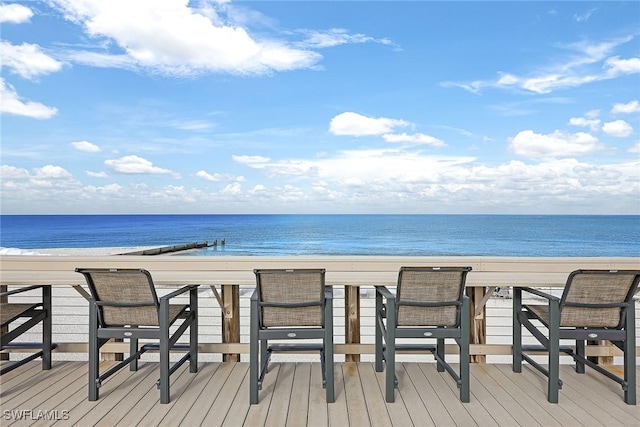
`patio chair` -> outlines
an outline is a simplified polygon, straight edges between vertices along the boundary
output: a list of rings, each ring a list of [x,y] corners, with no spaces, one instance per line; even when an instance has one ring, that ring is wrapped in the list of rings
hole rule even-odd
[[[395,350],[414,351],[431,351],[437,362],[437,370],[442,373],[445,369],[454,379],[460,391],[460,401],[470,402],[469,369],[470,316],[469,299],[464,294],[466,276],[472,267],[402,267],[399,273],[396,294],[391,293],[385,286],[376,286],[375,368],[378,373],[386,369],[385,384],[387,402],[395,402],[395,389],[398,384],[395,374]],[[445,338],[454,338],[460,349],[459,375],[445,359]],[[424,339],[422,338],[436,339],[436,344],[396,344],[398,338]]]
[[[326,390],[326,402],[334,402],[334,374],[332,288],[325,286],[325,269],[297,269],[293,270],[275,269],[259,269],[254,271],[256,275],[257,287],[251,298],[250,353],[250,404],[259,403],[259,391],[262,387],[264,377],[268,370],[271,353],[275,351],[289,351],[315,350],[320,352],[323,386]],[[281,340],[322,340],[319,344],[312,343],[282,344]],[[279,342],[270,344],[271,339]]]
[[[197,372],[198,329],[197,316],[197,294],[198,284],[185,286],[162,297],[158,298],[150,273],[143,269],[91,269],[77,268],[76,272],[83,274],[89,287],[92,298],[89,303],[89,401],[96,401],[99,396],[99,388],[106,379],[128,364],[133,372],[137,369],[137,362],[141,355],[151,349],[159,349],[160,375],[157,385],[160,390],[160,402],[164,404],[170,402],[170,375],[188,359],[191,373]],[[112,338],[126,339],[130,341],[129,357],[112,367],[101,375],[99,371],[99,348]],[[171,350],[188,351],[181,359],[171,366],[169,358]],[[169,304],[173,299],[185,293],[189,294],[189,304]],[[176,345],[177,341],[183,334],[189,327],[189,345]],[[146,344],[139,346],[138,339],[158,340],[159,344]],[[182,322],[171,335],[170,329],[179,318]]]
[[[5,363],[0,370],[0,375],[7,373],[39,357],[42,357],[42,370],[51,370],[51,354],[56,345],[52,343],[51,290],[50,286],[31,286],[0,293],[0,297],[7,297],[38,289],[42,289],[41,301],[25,302],[0,302],[0,326],[2,330],[0,348],[1,350],[10,349],[41,349],[21,359]],[[42,324],[42,342],[15,342],[14,340],[21,336],[32,329],[40,323]]]
[[[632,405],[636,405],[636,358],[634,296],[640,280],[640,271],[576,270],[569,275],[561,298],[528,287],[514,288],[513,317],[513,372],[521,372],[523,359],[547,377],[548,381],[547,397],[549,402],[557,403],[562,382],[559,377],[559,359],[560,351],[569,355],[576,361],[576,372],[585,373],[585,364],[620,384],[624,392],[625,403]],[[622,378],[585,357],[585,344],[586,340],[608,340],[624,352],[624,377]],[[548,351],[548,368],[544,367],[531,358],[525,351]],[[548,300],[548,304],[522,304],[522,291]],[[529,346],[522,346],[522,325],[539,341],[541,345]],[[575,349],[567,346],[560,346],[560,340],[575,340]],[[548,330],[546,336],[539,328]],[[536,324],[530,321],[536,319]]]

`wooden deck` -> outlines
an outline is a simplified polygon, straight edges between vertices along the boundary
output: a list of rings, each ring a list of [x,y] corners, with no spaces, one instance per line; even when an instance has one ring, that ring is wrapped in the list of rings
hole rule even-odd
[[[185,364],[172,377],[172,401],[166,405],[159,404],[159,393],[155,386],[158,375],[157,363],[141,363],[138,372],[122,370],[103,385],[98,402],[87,402],[87,362],[55,361],[53,370],[41,371],[39,361],[35,361],[1,377],[0,388],[1,425],[6,426],[46,425],[109,426],[199,426],[327,426],[555,426],[640,426],[640,406],[630,406],[623,403],[621,387],[589,369],[585,375],[577,375],[569,365],[561,365],[561,377],[564,381],[559,405],[546,402],[544,378],[525,364],[522,375],[513,373],[509,364],[472,364],[471,402],[463,405],[458,399],[457,389],[448,374],[437,372],[433,363],[402,362],[397,365],[399,384],[395,403],[387,404],[383,398],[384,373],[375,373],[372,362],[338,363],[336,367],[336,403],[326,404],[321,384],[319,363],[273,363],[260,396],[260,404],[251,406],[248,402],[248,363],[214,362],[201,363],[198,374],[190,374]]]

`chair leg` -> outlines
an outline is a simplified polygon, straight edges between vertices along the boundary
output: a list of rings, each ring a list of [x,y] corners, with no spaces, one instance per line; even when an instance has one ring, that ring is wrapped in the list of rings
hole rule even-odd
[[[375,314],[375,372],[383,372],[383,332],[381,323],[382,321],[382,311],[383,307],[382,300],[382,295],[376,291]]]
[[[386,369],[385,375],[386,397],[386,402],[393,403],[395,400],[395,349],[396,327],[397,323],[395,305],[395,300],[390,300],[394,302],[392,303],[388,300],[387,318],[386,349],[385,359]]]
[[[250,404],[256,404],[259,402],[258,387],[259,365],[258,354],[259,350],[258,323],[258,308],[257,301],[252,298],[251,301],[250,324],[250,365],[249,369],[250,373]]]
[[[88,383],[88,389],[89,401],[96,401],[99,397],[99,393],[97,381],[99,374],[99,348],[97,332],[98,332],[97,311],[97,307],[94,300],[91,300],[89,304],[89,360]]]
[[[512,368],[513,372],[522,372],[522,326],[519,317],[522,310],[522,290],[514,286],[513,309],[513,330],[512,335],[513,335],[512,358]]]
[[[138,340],[139,339],[131,337],[129,341],[130,341],[130,356],[134,355],[138,350]],[[138,367],[138,359],[137,357],[130,361],[130,371],[137,371]]]
[[[586,345],[585,340],[576,340],[576,354],[579,356],[584,358],[585,356]],[[585,372],[585,365],[579,358],[577,359],[576,360],[576,372],[580,374],[584,374]]]
[[[190,292],[190,309],[194,316],[189,327],[190,331],[189,346],[190,373],[196,373],[198,370],[198,329],[199,331],[198,322],[198,296],[197,289],[192,289]]]
[[[169,354],[170,350],[169,343],[169,305],[167,300],[161,300],[159,314],[159,328],[160,332],[159,347],[160,371],[159,387],[160,389],[160,404],[166,404],[170,402],[170,373],[170,365]]]
[[[559,338],[560,320],[559,303],[556,299],[549,302],[550,309],[549,322],[548,357],[548,369],[549,373],[548,382],[548,401],[551,403],[558,403],[559,385]]]
[[[42,358],[42,369],[47,370],[51,369],[52,359],[51,352],[52,354],[52,313],[51,286],[43,286],[43,309],[46,314],[46,316],[43,321],[43,328],[42,349],[43,353]]]
[[[625,328],[626,334],[624,346],[624,378],[626,382],[626,388],[624,391],[624,397],[625,403],[632,405],[636,405],[636,348],[635,325],[635,307],[632,299],[631,305],[626,311],[626,323]]]
[[[470,341],[470,305],[468,297],[464,297],[462,306],[461,321],[460,355],[460,377],[461,381],[460,400],[465,403],[470,402],[470,353],[469,349]]]
[[[326,391],[326,399],[327,403],[332,403],[335,401],[334,380],[334,360],[333,337],[333,327],[332,310],[327,306],[327,312],[325,316],[325,337],[324,341],[325,363]]]
[[[444,338],[440,338],[436,340],[436,353],[438,356],[438,358],[436,358],[437,364],[436,362],[438,372],[444,372],[445,369],[444,364],[441,363],[440,360],[445,360],[445,340]]]

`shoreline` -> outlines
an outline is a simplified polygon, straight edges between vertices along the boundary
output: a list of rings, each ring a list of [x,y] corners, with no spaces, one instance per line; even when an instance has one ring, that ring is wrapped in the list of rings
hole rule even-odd
[[[96,256],[117,255],[129,252],[146,250],[156,248],[156,246],[142,246],[138,247],[97,247],[75,248],[46,248],[30,249],[8,248],[0,248],[0,255],[14,255],[37,256]]]

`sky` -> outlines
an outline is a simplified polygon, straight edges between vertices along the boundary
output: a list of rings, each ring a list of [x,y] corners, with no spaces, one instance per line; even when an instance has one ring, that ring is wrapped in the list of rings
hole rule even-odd
[[[640,214],[640,2],[332,1],[45,0],[0,3],[1,212],[5,214],[208,213]]]

